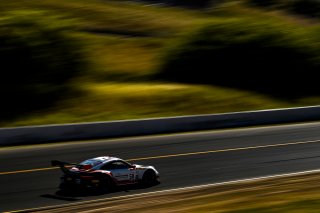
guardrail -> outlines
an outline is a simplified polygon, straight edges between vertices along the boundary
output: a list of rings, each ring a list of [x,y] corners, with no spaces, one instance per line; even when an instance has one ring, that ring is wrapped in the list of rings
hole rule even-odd
[[[320,106],[266,110],[253,111],[229,113],[202,115],[174,117],[149,119],[102,122],[83,123],[56,125],[30,126],[13,128],[0,128],[0,146],[43,143],[62,141],[79,140],[117,137],[130,136],[146,135],[164,133],[170,133],[203,130],[260,125],[285,123],[296,122],[313,121],[320,120]]]

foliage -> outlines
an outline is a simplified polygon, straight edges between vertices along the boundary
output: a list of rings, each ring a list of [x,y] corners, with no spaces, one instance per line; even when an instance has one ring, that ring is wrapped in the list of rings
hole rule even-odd
[[[295,13],[312,17],[320,17],[320,1],[318,0],[292,0],[287,2],[287,6],[289,9],[290,10]]]
[[[206,84],[211,84],[256,91],[283,98],[294,98],[306,95],[319,94],[320,90],[317,83],[317,73],[319,69],[319,50],[316,35],[302,28],[263,17],[256,16],[254,17],[243,17],[217,21],[202,28],[191,35],[187,36],[185,40],[172,48],[168,50],[168,54],[164,57],[165,61],[159,73],[161,78],[173,81]]]
[[[248,3],[254,6],[269,7],[274,5],[278,3],[280,1],[278,0],[248,0]]]
[[[82,55],[79,50],[79,46],[73,38],[65,33],[66,25],[62,25],[61,20],[48,18],[47,15],[40,12],[28,11],[15,11],[7,14],[0,19],[0,93],[1,97],[0,114],[2,119],[13,117],[25,112],[46,107],[52,104],[69,90],[68,82],[83,69],[84,61]]]

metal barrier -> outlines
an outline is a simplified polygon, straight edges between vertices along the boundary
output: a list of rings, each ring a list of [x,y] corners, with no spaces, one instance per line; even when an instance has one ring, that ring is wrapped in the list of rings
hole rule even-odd
[[[146,135],[164,133],[169,133],[226,128],[273,124],[296,122],[313,121],[320,120],[320,106],[310,106],[306,107],[266,110],[241,112],[217,114],[186,116],[162,118],[134,120],[84,123],[56,125],[31,126],[12,128],[0,128],[0,146],[4,146],[43,143],[62,141],[106,138],[130,136]]]

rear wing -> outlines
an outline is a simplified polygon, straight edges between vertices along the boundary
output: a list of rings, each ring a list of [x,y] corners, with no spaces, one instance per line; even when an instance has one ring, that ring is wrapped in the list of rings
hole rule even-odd
[[[68,174],[70,174],[70,172],[68,168],[67,169],[66,165],[68,166],[75,165],[77,164],[71,163],[62,162],[57,160],[53,160],[52,159],[51,164],[53,167],[59,166],[63,173]]]

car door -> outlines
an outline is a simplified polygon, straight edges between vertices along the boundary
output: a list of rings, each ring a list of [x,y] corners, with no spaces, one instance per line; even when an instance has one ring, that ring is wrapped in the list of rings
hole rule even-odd
[[[135,178],[135,174],[134,170],[132,170],[130,165],[122,161],[112,161],[114,162],[110,162],[107,166],[108,170],[112,173],[113,176],[119,184],[125,184],[129,183],[134,182]]]

